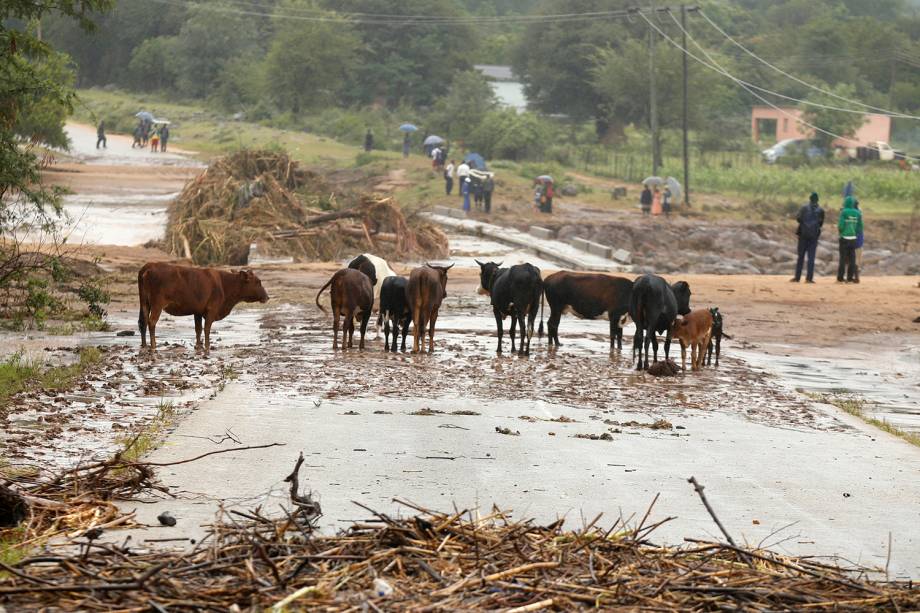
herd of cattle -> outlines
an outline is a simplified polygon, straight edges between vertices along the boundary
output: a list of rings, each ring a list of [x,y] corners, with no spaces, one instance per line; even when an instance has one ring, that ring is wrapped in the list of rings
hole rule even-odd
[[[540,269],[528,263],[502,268],[500,263],[477,263],[481,269],[479,293],[489,296],[497,327],[497,353],[502,353],[503,319],[510,316],[511,351],[529,355],[536,317],[540,314],[539,336],[543,335],[543,305],[549,302],[550,312],[547,327],[549,345],[559,346],[559,323],[564,312],[585,319],[607,318],[610,323],[610,345],[622,349],[622,327],[628,317],[636,323],[633,352],[637,370],[648,369],[650,344],[653,362],[658,358],[658,334],[665,333],[664,354],[668,358],[672,337],[681,344],[682,366],[686,370],[686,348],[691,347],[691,368],[698,371],[707,359],[711,364],[713,348],[718,366],[722,335],[722,318],[717,308],[690,310],[690,286],[682,280],[670,285],[662,277],[646,274],[632,280],[610,275],[561,271],[542,278]],[[409,328],[413,322],[413,352],[418,352],[427,332],[429,353],[434,349],[435,324],[446,290],[449,267],[427,264],[413,269],[407,278],[396,274],[384,260],[371,254],[362,254],[334,274],[316,295],[316,305],[325,313],[319,297],[329,287],[333,319],[333,349],[338,349],[340,325],[343,333],[343,346],[352,347],[356,321],[360,323],[359,348],[364,348],[366,330],[376,304],[379,312],[377,326],[384,325],[384,350],[396,352],[400,332],[404,352]],[[213,322],[225,318],[238,302],[267,302],[268,296],[256,274],[248,270],[234,272],[150,262],[138,272],[138,287],[140,307],[138,323],[143,347],[149,330],[151,352],[156,348],[156,325],[162,311],[174,316],[195,316],[196,348],[210,349],[210,332]]]

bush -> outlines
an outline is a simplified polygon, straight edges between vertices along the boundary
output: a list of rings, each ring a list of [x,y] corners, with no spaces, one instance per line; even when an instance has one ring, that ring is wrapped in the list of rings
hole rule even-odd
[[[90,315],[95,318],[101,320],[106,317],[106,311],[102,306],[109,304],[111,300],[109,293],[101,287],[96,279],[82,283],[78,290],[78,295],[81,300],[87,304],[88,310]]]

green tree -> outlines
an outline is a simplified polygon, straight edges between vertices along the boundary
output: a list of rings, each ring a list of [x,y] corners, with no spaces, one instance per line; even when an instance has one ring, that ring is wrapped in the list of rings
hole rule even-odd
[[[447,25],[412,23],[398,20],[400,15],[422,15],[435,18],[460,18],[465,14],[453,3],[442,0],[403,0],[396,2],[389,0],[322,0],[325,7],[343,13],[357,13],[397,15],[387,20],[355,23],[355,29],[363,43],[357,68],[352,72],[348,89],[350,102],[367,103],[383,103],[392,108],[404,102],[416,106],[428,106],[445,91],[456,73],[470,68],[477,43],[477,33],[468,25],[460,23]]]
[[[498,105],[491,85],[479,71],[462,71],[455,76],[447,93],[436,101],[427,123],[430,130],[450,139],[468,139],[480,124],[486,114]]]
[[[110,0],[5,0],[0,6],[0,287],[5,287],[30,265],[21,257],[15,232],[24,228],[53,231],[61,209],[58,191],[44,186],[41,177],[41,162],[33,147],[34,141],[60,144],[64,117],[60,109],[69,109],[74,95],[61,58],[48,45],[37,38],[33,29],[14,25],[34,23],[50,12],[57,12],[75,19],[85,28],[91,28],[90,14],[110,7]]]
[[[177,54],[176,36],[157,36],[146,40],[134,49],[127,70],[126,82],[138,91],[152,91],[165,89],[174,86],[177,77],[175,66]]]
[[[552,134],[546,120],[531,112],[519,113],[513,109],[495,109],[487,113],[478,124],[468,145],[489,158],[495,158],[517,160],[529,157],[542,158],[546,149],[551,143]]]
[[[835,135],[850,139],[865,121],[865,116],[859,113],[850,113],[803,105],[802,108],[804,120],[820,129],[814,132],[813,137],[817,144],[829,150],[832,142],[836,139]],[[833,87],[824,87],[838,96],[850,98],[855,97],[855,89],[852,85],[840,84]],[[839,100],[823,94],[817,93],[808,97],[809,101],[832,106],[840,106]]]
[[[348,75],[356,69],[361,42],[346,21],[342,19],[326,22],[300,22],[278,18],[274,37],[265,60],[267,84],[274,100],[282,109],[297,112],[333,104],[338,100],[345,86]],[[281,5],[282,10],[300,9],[309,7],[311,3],[300,0],[292,0]],[[334,17],[330,12],[327,17]]]
[[[630,31],[620,22],[599,19],[591,22],[572,23],[564,21],[537,22],[528,26],[512,53],[514,71],[523,81],[526,94],[533,108],[548,113],[563,113],[577,120],[596,120],[598,134],[603,135],[607,130],[606,121],[609,115],[604,108],[604,101],[593,86],[594,76],[592,71],[597,48],[616,48],[617,43],[629,39]],[[613,10],[623,8],[633,3],[623,0],[549,0],[541,6],[540,14],[577,13]],[[636,33],[644,33],[645,29],[637,28]]]

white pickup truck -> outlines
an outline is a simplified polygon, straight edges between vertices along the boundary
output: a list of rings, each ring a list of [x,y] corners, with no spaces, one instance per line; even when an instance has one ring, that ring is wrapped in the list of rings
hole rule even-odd
[[[889,143],[882,141],[871,141],[865,145],[853,147],[848,147],[844,149],[847,155],[851,159],[868,160],[891,161],[904,156],[892,148]]]

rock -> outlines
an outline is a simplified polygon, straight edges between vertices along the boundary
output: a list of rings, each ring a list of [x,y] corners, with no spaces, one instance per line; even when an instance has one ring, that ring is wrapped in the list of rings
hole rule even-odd
[[[647,371],[650,375],[658,377],[665,376],[675,376],[680,373],[680,369],[673,360],[667,358],[667,360],[656,362],[649,366]]]
[[[561,188],[560,193],[564,196],[575,196],[579,193],[577,187],[573,184],[566,184]]]
[[[627,187],[616,187],[611,191],[611,195],[613,199],[625,199],[627,196]]]
[[[177,521],[168,511],[164,511],[164,512],[157,516],[157,518],[161,525],[165,526],[172,527],[176,525]]]
[[[121,330],[116,333],[116,336],[121,337],[125,337],[134,336],[135,334],[135,330]]]

